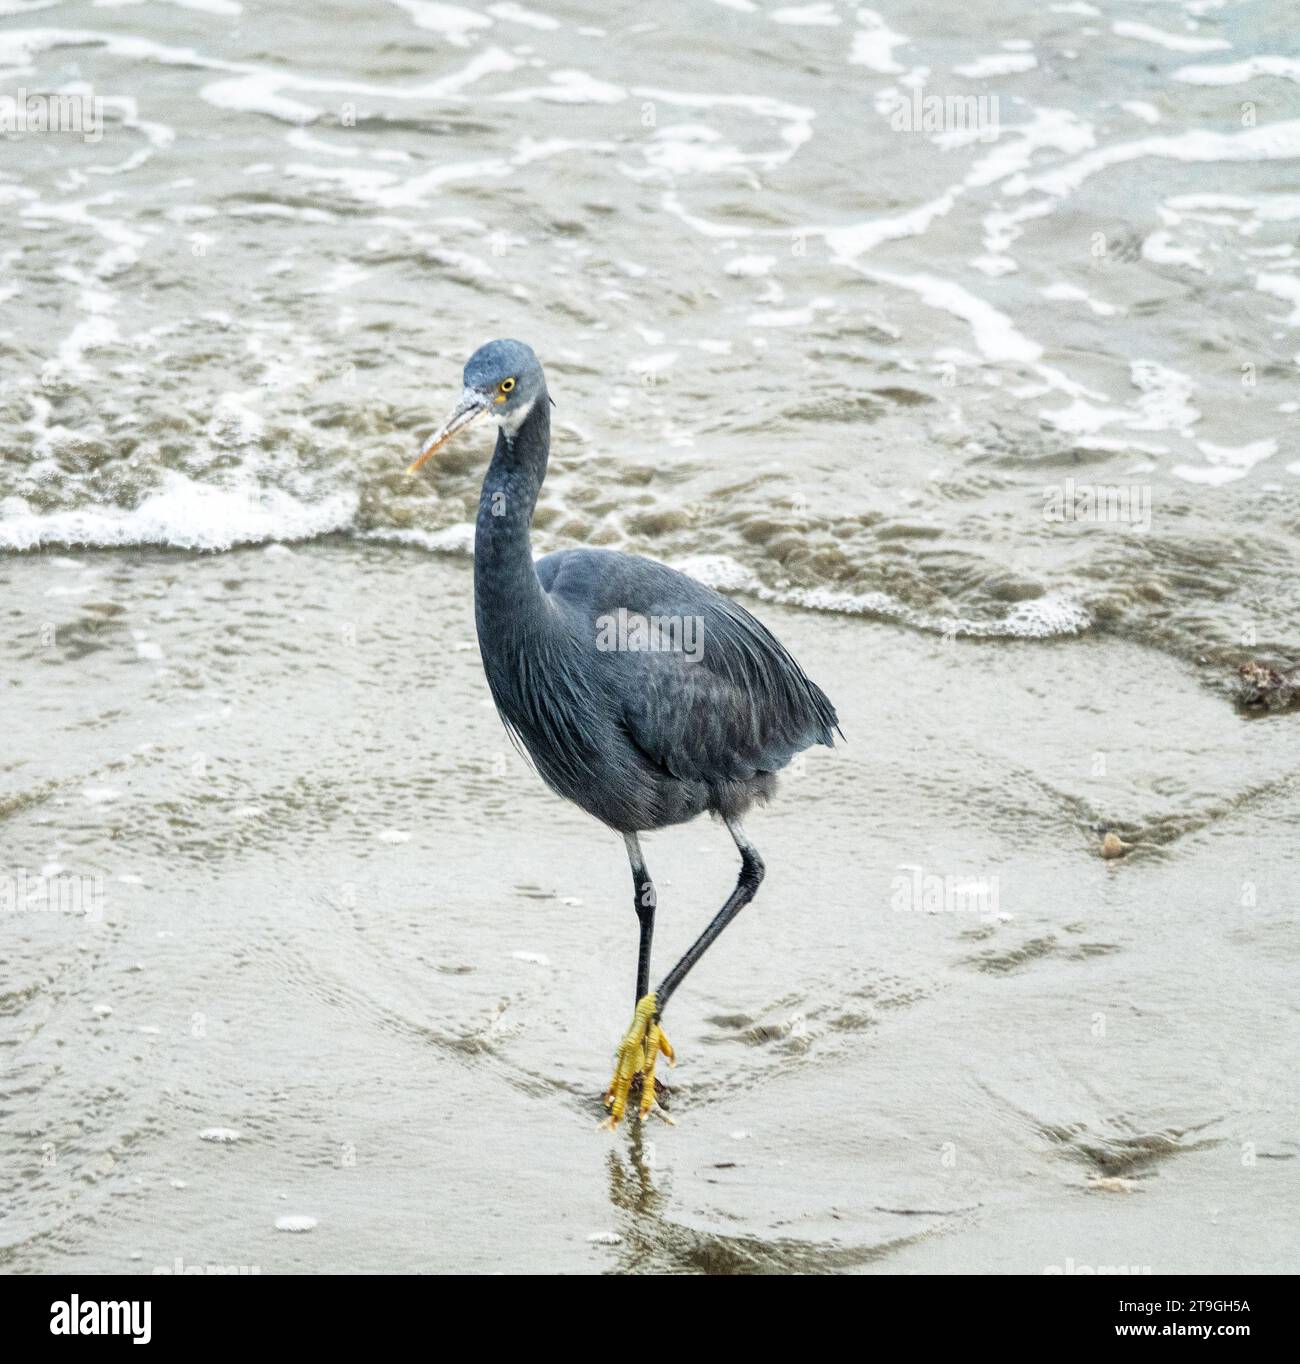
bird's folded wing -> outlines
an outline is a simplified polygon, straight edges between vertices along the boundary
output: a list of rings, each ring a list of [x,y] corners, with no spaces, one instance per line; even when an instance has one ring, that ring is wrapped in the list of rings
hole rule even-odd
[[[815,743],[831,745],[838,722],[833,706],[768,629],[741,606],[686,575],[646,558],[583,548],[558,552],[538,561],[538,574],[544,588],[570,614],[580,646],[601,649],[608,696],[618,705],[620,722],[637,749],[656,765],[682,780],[735,781],[784,767],[796,753]]]
[[[635,745],[661,766],[682,780],[726,781],[747,780],[759,772],[780,770],[801,750],[815,743],[831,744],[837,718],[829,700],[805,675],[784,647],[761,623],[734,602],[691,583],[696,590],[677,612],[659,602],[646,614],[674,622],[679,642],[686,639],[692,646],[643,653],[636,659],[635,684],[624,695],[624,722]],[[694,614],[694,626],[676,625],[682,614]]]

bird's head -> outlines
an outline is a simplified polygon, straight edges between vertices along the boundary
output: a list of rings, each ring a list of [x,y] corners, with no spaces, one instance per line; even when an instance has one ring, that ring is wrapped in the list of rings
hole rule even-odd
[[[465,366],[463,374],[464,389],[459,400],[407,472],[413,473],[456,433],[486,415],[492,416],[509,435],[513,435],[537,402],[547,400],[544,374],[536,355],[528,345],[515,340],[501,339],[489,342],[475,351]]]

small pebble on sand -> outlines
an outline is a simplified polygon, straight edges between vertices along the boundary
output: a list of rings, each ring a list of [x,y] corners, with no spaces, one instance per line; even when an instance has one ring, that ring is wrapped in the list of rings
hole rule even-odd
[[[1106,833],[1101,843],[1101,857],[1108,859],[1113,859],[1121,857],[1129,850],[1131,845],[1124,843],[1117,834],[1112,831]]]
[[[1114,1193],[1132,1193],[1137,1191],[1138,1186],[1135,1180],[1116,1176],[1099,1176],[1089,1180],[1088,1187],[1093,1190]]]

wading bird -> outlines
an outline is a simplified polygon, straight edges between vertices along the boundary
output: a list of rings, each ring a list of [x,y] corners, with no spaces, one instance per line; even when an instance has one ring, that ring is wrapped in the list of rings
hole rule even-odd
[[[640,932],[634,1018],[619,1047],[614,1075],[604,1099],[610,1127],[620,1122],[638,1076],[642,1120],[655,1105],[655,1064],[660,1054],[675,1058],[661,1025],[662,1011],[686,975],[759,887],[765,865],[739,822],[750,805],[773,794],[776,773],[812,744],[831,746],[838,723],[834,707],[769,630],[740,606],[680,572],[639,556],[594,549],[562,550],[533,561],[529,529],[548,463],[551,402],[541,364],[530,347],[516,340],[496,340],[477,350],[465,365],[461,398],[408,471],[413,473],[452,436],[487,415],[499,426],[493,458],[483,482],[476,521],[474,579],[477,632],[486,679],[503,722],[550,787],[623,836],[631,867]],[[707,811],[723,819],[741,856],[737,887],[700,936],[652,993],[649,982],[656,897],[639,842],[640,833],[687,821]]]

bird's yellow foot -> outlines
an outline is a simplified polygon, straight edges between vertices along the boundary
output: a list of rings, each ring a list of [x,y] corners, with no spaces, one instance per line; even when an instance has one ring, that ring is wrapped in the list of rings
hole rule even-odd
[[[604,1100],[609,1116],[602,1125],[611,1130],[617,1127],[625,1112],[634,1079],[641,1076],[641,1090],[639,1115],[642,1120],[651,1112],[655,1102],[655,1070],[659,1054],[666,1055],[670,1065],[675,1065],[675,1054],[656,1017],[656,996],[651,992],[638,1001],[633,1021],[620,1043],[615,1071]]]

